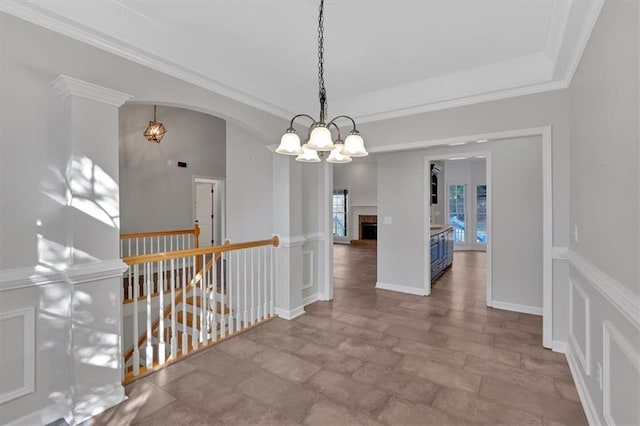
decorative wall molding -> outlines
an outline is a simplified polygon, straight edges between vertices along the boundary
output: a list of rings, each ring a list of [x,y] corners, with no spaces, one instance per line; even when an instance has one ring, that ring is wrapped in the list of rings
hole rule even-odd
[[[132,95],[117,91],[61,74],[50,84],[59,96],[65,98],[69,96],[76,96],[95,101],[111,105],[118,108],[124,104],[128,100],[132,98]]]
[[[0,292],[35,286],[46,285],[65,282],[66,278],[64,272],[39,266],[28,267],[5,270],[0,271]]]
[[[302,289],[303,291],[314,287],[314,251],[312,250],[303,250],[302,255],[303,282]],[[304,268],[307,264],[304,260],[308,259],[308,268]]]
[[[300,235],[296,236],[286,237],[279,236],[279,246],[276,248],[286,248],[299,247],[303,246],[306,240],[304,236]]]
[[[317,233],[312,233],[304,234],[304,236],[305,242],[309,242],[324,241],[325,239],[325,235],[319,232],[315,232]]]
[[[636,294],[624,286],[619,282],[598,268],[582,256],[572,250],[569,250],[569,261],[576,271],[581,275],[617,309],[635,328],[640,329],[640,295]]]
[[[591,398],[588,388],[582,376],[573,352],[572,345],[568,345],[566,354],[565,355],[573,378],[576,386],[581,403],[588,421],[588,424],[593,426],[602,424],[600,423],[598,414],[592,399]]]
[[[22,349],[23,359],[23,382],[21,387],[0,394],[0,405],[7,402],[35,392],[35,307],[29,307],[29,308],[0,313],[0,322],[6,321],[18,318],[22,318],[23,324],[23,345]],[[18,349],[10,342],[4,342],[1,344],[6,344],[15,349]],[[0,368],[5,368],[10,365],[0,365]]]
[[[68,282],[73,285],[77,285],[94,281],[112,278],[120,278],[124,272],[128,269],[128,266],[119,259],[114,259],[95,263],[81,264],[70,266],[65,272]]]
[[[93,281],[111,278],[120,277],[124,271],[129,267],[119,259],[113,259],[83,264],[67,265],[56,270],[53,270],[40,265],[32,267],[19,268],[0,271],[0,292],[30,287],[61,283],[67,283],[75,285]]]
[[[573,352],[582,366],[583,370],[587,376],[591,376],[591,324],[590,299],[584,290],[569,277],[569,341],[572,346]],[[584,313],[583,323],[584,331],[584,342],[578,342],[574,332],[576,327],[574,316],[574,304],[575,300],[574,295],[576,293],[583,299]]]
[[[305,314],[304,307],[305,306],[299,306],[299,307],[290,310],[280,309],[282,308],[277,308],[276,307],[275,312],[277,316],[283,319],[290,320],[294,319],[304,314]]]
[[[611,410],[611,344],[615,343],[636,370],[636,373],[640,379],[640,353],[632,348],[634,347],[610,321],[603,321],[603,361],[602,382],[603,404],[603,416],[608,425],[629,424],[629,419],[615,419]],[[627,374],[634,374],[631,370]]]
[[[394,291],[404,293],[416,295],[421,296],[425,296],[427,291],[423,288],[420,288],[400,285],[378,282],[376,284],[376,288],[379,289]]]
[[[516,312],[529,314],[534,315],[543,316],[543,308],[533,306],[517,304],[493,300],[491,306],[495,309],[499,309]]]
[[[555,247],[552,247],[552,256],[553,260],[568,260],[568,247],[557,246],[553,246]]]

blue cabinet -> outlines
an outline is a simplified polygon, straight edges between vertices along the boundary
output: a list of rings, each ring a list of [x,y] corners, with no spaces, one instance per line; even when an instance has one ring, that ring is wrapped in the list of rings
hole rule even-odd
[[[439,233],[432,235],[430,239],[431,277],[432,281],[441,275],[453,262],[453,230],[450,228]]]

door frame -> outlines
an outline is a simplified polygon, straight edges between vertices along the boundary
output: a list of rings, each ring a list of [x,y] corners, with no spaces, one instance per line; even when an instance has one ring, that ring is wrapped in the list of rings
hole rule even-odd
[[[493,253],[492,216],[493,205],[492,190],[492,154],[490,150],[485,151],[473,151],[434,155],[424,157],[424,164],[425,182],[430,182],[430,177],[431,171],[430,164],[435,161],[449,160],[453,158],[464,156],[471,158],[480,156],[485,157],[486,165],[487,205],[487,233],[488,241],[486,245],[486,303],[488,307],[493,305],[492,257]],[[425,255],[426,261],[424,271],[425,293],[428,297],[431,293],[431,254],[429,249],[430,245],[430,230],[431,216],[430,201],[431,197],[430,193],[431,189],[430,185],[425,185],[424,202],[425,207],[424,212],[424,221],[425,225],[424,238]],[[445,194],[443,202],[448,203],[448,187],[445,187]],[[445,215],[448,215],[448,206],[445,204]],[[468,217],[468,213],[465,211],[465,216]],[[465,191],[465,199],[467,196],[467,191]],[[448,186],[447,181],[443,185]],[[465,209],[466,211],[466,199],[465,201]]]
[[[207,176],[193,175],[192,178],[192,221],[194,224],[197,217],[196,206],[196,184],[201,183],[205,183],[214,184],[218,194],[217,198],[214,198],[214,211],[216,207],[216,201],[219,203],[220,213],[218,220],[215,219],[215,212],[214,215],[214,231],[213,229],[214,239],[217,237],[217,222],[219,219],[220,229],[219,243],[221,244],[226,240],[226,207],[225,184],[224,178],[208,177]]]

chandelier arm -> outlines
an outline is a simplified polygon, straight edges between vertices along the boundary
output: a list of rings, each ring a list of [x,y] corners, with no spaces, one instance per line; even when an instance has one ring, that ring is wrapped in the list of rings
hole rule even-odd
[[[295,120],[300,117],[304,117],[308,118],[313,122],[313,126],[317,125],[318,123],[314,118],[307,114],[297,114],[291,119],[290,124],[290,129],[293,129],[293,125]]]
[[[356,124],[354,119],[349,116],[345,115],[341,115],[336,117],[335,117],[326,125],[328,126],[332,124],[336,125],[335,124],[335,121],[342,118],[346,118],[346,119],[350,120],[353,126],[353,131],[356,131]]]
[[[331,122],[327,124],[327,128],[328,127],[332,125],[334,126],[338,133],[338,139],[341,140],[341,138],[340,129],[338,125],[333,122],[333,119]]]

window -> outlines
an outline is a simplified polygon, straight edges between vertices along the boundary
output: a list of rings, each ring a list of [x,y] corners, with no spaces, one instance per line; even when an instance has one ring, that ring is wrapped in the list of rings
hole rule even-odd
[[[477,185],[476,188],[476,242],[479,243],[486,244],[487,240],[487,212],[486,208],[487,204],[487,198],[486,185]]]
[[[449,222],[452,226],[454,231],[454,243],[465,243],[465,184],[451,184],[449,187],[449,195],[448,199],[449,205]]]
[[[334,189],[333,194],[333,217],[332,221],[333,225],[333,235],[337,237],[347,237],[347,204],[348,190],[344,189]]]

